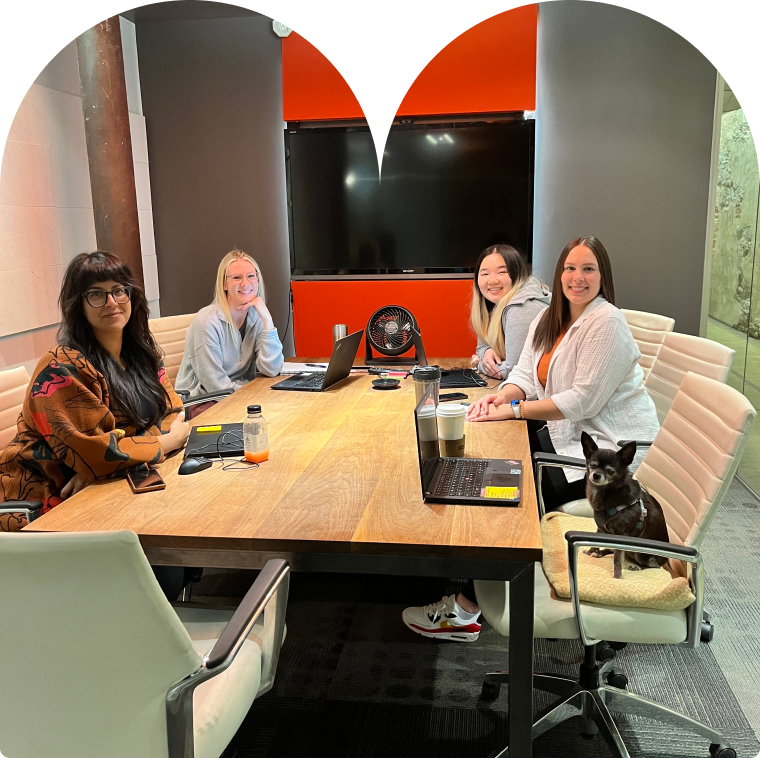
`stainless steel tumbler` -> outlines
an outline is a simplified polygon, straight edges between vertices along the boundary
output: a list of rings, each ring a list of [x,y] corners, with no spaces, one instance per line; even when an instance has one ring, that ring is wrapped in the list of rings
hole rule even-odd
[[[347,329],[347,325],[343,324],[337,324],[333,326],[333,341],[334,343],[338,340],[346,337],[348,333]]]

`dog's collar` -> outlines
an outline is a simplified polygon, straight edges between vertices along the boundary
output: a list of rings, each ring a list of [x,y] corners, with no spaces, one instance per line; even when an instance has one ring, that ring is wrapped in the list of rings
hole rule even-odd
[[[632,506],[639,505],[640,509],[640,517],[636,524],[635,529],[638,533],[629,536],[639,536],[643,532],[647,511],[643,501],[643,493],[648,493],[645,487],[639,483],[641,495],[630,504],[618,506],[608,509],[607,510],[608,518],[611,518],[627,508]]]

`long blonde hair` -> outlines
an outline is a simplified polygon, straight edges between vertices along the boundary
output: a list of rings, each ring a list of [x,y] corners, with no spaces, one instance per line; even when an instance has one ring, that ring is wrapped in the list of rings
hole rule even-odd
[[[498,244],[484,249],[478,258],[474,271],[473,291],[471,309],[471,322],[479,340],[488,344],[503,361],[505,355],[505,338],[502,322],[502,316],[504,309],[525,284],[531,275],[530,267],[519,252],[508,244]],[[495,253],[499,254],[503,259],[512,282],[512,288],[495,304],[486,299],[480,290],[478,283],[480,268],[485,257]]]
[[[236,261],[246,261],[253,265],[256,271],[258,279],[257,295],[265,301],[265,287],[260,268],[256,261],[250,256],[238,249],[234,249],[225,255],[219,265],[216,278],[214,302],[223,312],[231,331],[232,338],[236,346],[240,347],[240,333],[235,327],[227,297],[227,272],[230,265]]]

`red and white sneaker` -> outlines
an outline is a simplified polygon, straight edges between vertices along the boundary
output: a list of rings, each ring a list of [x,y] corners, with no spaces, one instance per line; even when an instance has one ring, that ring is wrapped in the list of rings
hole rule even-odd
[[[413,631],[426,637],[461,642],[473,642],[477,640],[481,629],[480,618],[480,612],[472,614],[463,611],[456,602],[454,593],[435,603],[422,607],[414,607],[406,608],[402,614],[402,618],[407,627]]]

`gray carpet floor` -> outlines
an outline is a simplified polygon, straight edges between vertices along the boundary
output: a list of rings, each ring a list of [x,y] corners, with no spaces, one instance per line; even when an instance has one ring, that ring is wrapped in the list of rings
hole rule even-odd
[[[485,625],[477,643],[457,644],[425,639],[408,631],[399,618],[405,605],[430,603],[452,589],[442,580],[327,574],[295,574],[292,578],[287,620],[288,630],[273,690],[255,702],[224,758],[261,758],[304,755],[355,758],[436,757],[483,758],[506,741],[506,688],[495,702],[480,700],[481,678],[486,671],[507,668],[508,641]],[[723,732],[741,758],[754,758],[760,749],[760,549],[757,542],[760,501],[739,482],[734,482],[704,544],[708,606],[717,629],[713,641],[694,650],[669,646],[630,645],[618,654],[616,662],[629,677],[629,690],[678,710]],[[617,722],[632,756],[652,758],[709,758],[708,745],[701,739],[645,719],[631,718]],[[603,757],[611,754],[600,737],[590,742],[581,738],[577,719],[548,732],[535,743],[534,756],[550,758],[572,756]],[[252,572],[208,571],[194,592],[194,600],[234,605],[256,576]],[[583,652],[579,642],[552,642],[537,640],[535,669],[575,676]],[[536,693],[536,711],[549,704],[549,696]]]

